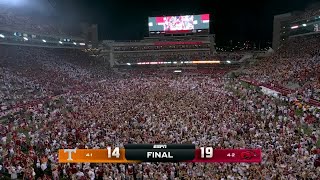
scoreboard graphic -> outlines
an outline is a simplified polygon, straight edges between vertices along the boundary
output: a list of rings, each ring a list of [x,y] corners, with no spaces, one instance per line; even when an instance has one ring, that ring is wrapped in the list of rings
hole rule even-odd
[[[130,163],[153,162],[180,162],[203,163],[242,163],[240,162],[249,163],[260,163],[262,158],[260,149],[215,149],[212,147],[203,147],[197,148],[192,144],[126,144],[125,148],[113,147],[107,147],[107,149],[59,149],[59,163]]]
[[[194,15],[174,16],[153,17],[148,17],[148,22],[149,32],[167,32],[165,33],[172,32],[170,33],[177,32],[191,32],[197,30],[209,30],[210,16],[209,14],[201,14],[199,15]]]

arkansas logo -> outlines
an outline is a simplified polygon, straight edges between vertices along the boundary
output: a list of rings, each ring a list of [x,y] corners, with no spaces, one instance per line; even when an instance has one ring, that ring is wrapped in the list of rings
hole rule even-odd
[[[242,152],[240,155],[241,159],[247,160],[251,160],[250,159],[258,157],[258,156],[255,152],[251,151],[244,151],[246,152]]]

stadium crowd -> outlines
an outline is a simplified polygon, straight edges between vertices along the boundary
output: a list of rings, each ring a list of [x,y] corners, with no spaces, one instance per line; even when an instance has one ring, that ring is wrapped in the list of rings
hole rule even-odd
[[[319,71],[320,63],[320,46],[318,42],[320,37],[317,33],[316,35],[312,35],[300,37],[289,39],[287,43],[282,46],[277,53],[269,57],[258,63],[252,67],[248,67],[246,73],[246,77],[250,78],[254,77],[254,79],[264,82],[268,83],[277,84],[282,86],[287,87],[291,84],[297,84],[298,88],[293,89],[308,98],[312,98],[319,101],[320,99],[320,69]]]
[[[79,50],[39,48],[7,45],[0,48],[1,104],[1,126],[0,167],[1,179],[108,179],[252,179],[262,177],[266,179],[317,179],[320,175],[319,158],[316,154],[319,147],[319,124],[320,112],[319,107],[310,106],[297,102],[294,96],[273,97],[262,94],[259,90],[237,80],[223,78],[176,76],[165,75],[160,77],[154,76],[149,77],[137,76],[124,77],[111,75],[110,73],[102,74],[101,65],[91,65],[91,61],[87,54]],[[106,146],[121,147],[128,143],[192,143],[198,146],[211,146],[217,148],[261,148],[263,153],[262,163],[256,164],[223,164],[159,163],[123,164],[58,164],[57,150],[63,148],[106,148]],[[260,77],[257,71],[254,77]],[[278,72],[269,72],[273,75]]]
[[[30,33],[39,35],[43,35],[65,37],[77,37],[81,36],[81,32],[78,30],[81,28],[76,28],[71,26],[76,26],[74,24],[68,27],[59,25],[59,23],[58,22],[54,22],[54,19],[51,19],[50,21],[32,17],[30,16],[17,15],[14,11],[4,11],[0,8],[0,21],[1,23],[0,27],[2,28],[18,31],[16,32],[26,33]]]
[[[260,89],[236,79],[206,76],[197,77],[164,75],[160,76],[122,76],[112,72],[107,65],[100,63],[81,50],[33,47],[12,45],[0,45],[0,179],[35,179],[39,180],[54,179],[102,179],[107,180],[140,179],[171,179],[217,179],[221,180],[248,179],[286,179],[290,180],[309,179],[317,180],[320,176],[320,131],[319,126],[320,108],[308,103],[308,99],[319,99],[319,36],[308,36],[290,39],[277,53],[246,69],[246,73],[240,77],[269,84],[287,86],[291,84],[298,84],[297,92],[286,95],[274,96],[263,94]],[[65,148],[90,148],[122,147],[128,143],[194,143],[197,147],[210,146],[217,148],[262,148],[262,163],[253,164],[239,163],[235,164],[171,163],[107,164],[86,163],[72,164],[58,164],[57,150]],[[159,53],[116,53],[116,58],[123,62],[156,61],[187,61],[213,58],[208,52],[191,51],[182,53],[173,52]],[[51,25],[34,25],[31,18],[0,14],[1,25],[11,27],[23,27],[27,31],[51,34],[63,32]],[[189,47],[185,45],[172,47],[172,49]],[[298,93],[304,98],[298,101]],[[200,48],[192,45],[192,48]]]
[[[194,44],[189,44],[183,45],[185,44],[179,45],[180,44],[172,45],[168,44],[169,45],[150,45],[132,46],[118,46],[113,49],[116,51],[134,51],[151,50],[168,50],[185,49],[208,49],[210,48],[210,44],[198,44],[192,45]]]
[[[162,46],[141,46],[143,47],[135,46],[118,46],[114,48],[114,58],[120,63],[126,63],[149,62],[154,62],[159,61],[157,62],[176,61],[188,61],[207,60],[234,61],[238,61],[245,55],[241,53],[226,53],[212,54],[209,48],[202,45],[176,45],[172,46],[168,45]]]
[[[320,15],[320,11],[319,6],[318,7],[314,8],[316,7],[308,9],[307,11],[303,13],[298,16],[297,16],[292,19],[297,21],[298,20],[304,19],[302,20],[313,18],[316,16],[319,16]]]
[[[182,51],[180,52],[174,51],[172,52],[145,52],[125,53],[114,53],[114,58],[120,63],[126,63],[151,62],[161,62],[180,61],[184,61],[205,60],[214,60],[211,58],[215,58],[210,54],[210,51]]]

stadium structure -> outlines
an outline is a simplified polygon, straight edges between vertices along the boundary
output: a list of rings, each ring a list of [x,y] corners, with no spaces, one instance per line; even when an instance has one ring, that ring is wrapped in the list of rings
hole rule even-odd
[[[54,7],[55,1],[31,1],[31,2],[16,0],[11,1],[5,0],[0,3],[1,7],[0,12],[1,23],[0,28],[0,44],[34,46],[58,48],[78,48],[82,49],[87,48],[94,48],[98,46],[98,26],[95,24],[82,23],[78,22],[74,22],[64,19],[63,21],[57,16],[56,16]],[[32,13],[43,14],[46,10],[46,16],[31,16]]]
[[[226,69],[234,69],[238,67],[239,63],[237,61],[242,57],[226,57],[222,58],[217,53],[215,47],[215,34],[210,34],[209,27],[209,14],[204,14],[200,15],[173,16],[155,17],[149,17],[149,36],[139,41],[124,41],[120,42],[107,40],[102,42],[101,47],[105,47],[101,52],[104,57],[110,61],[110,65],[117,71],[141,73],[151,74],[158,73],[174,73],[203,74],[223,74],[227,72]],[[182,21],[173,24],[173,21],[178,21]],[[188,25],[182,25],[183,23]]]
[[[43,20],[15,14],[16,10],[0,8],[0,153],[0,179],[187,179],[320,179],[320,51],[317,10],[307,10],[295,19],[290,19],[290,15],[278,16],[274,19],[287,19],[275,22],[275,38],[279,40],[276,49],[265,57],[246,64],[245,59],[253,57],[238,53],[217,53],[215,49],[215,36],[209,33],[209,15],[149,17],[149,36],[140,41],[123,42],[108,40],[97,43],[97,25],[77,25],[70,27],[65,23],[59,23],[47,17]],[[156,159],[136,158],[161,150],[171,155],[192,155],[186,158],[166,159],[164,155]],[[225,78],[225,74],[236,68],[240,73],[232,78]],[[192,147],[188,149],[169,149],[173,144]],[[102,57],[106,63],[93,64]],[[200,77],[180,76],[185,74],[196,75],[205,75]],[[128,145],[139,146],[146,149],[129,148]],[[280,34],[281,27],[288,30]],[[141,74],[154,75],[140,77]],[[132,159],[127,158],[130,151]]]
[[[283,14],[281,14],[274,16],[273,31],[273,39],[272,46],[274,50],[278,49],[279,47],[285,43],[288,39],[300,36],[312,35],[316,34],[320,32],[320,4],[316,3],[318,4],[313,4],[303,11],[296,11]]]

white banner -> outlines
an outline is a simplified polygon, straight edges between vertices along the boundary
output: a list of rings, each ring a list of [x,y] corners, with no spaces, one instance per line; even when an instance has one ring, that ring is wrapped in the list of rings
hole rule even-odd
[[[261,89],[264,94],[275,97],[279,98],[281,94],[281,93],[278,92],[274,90],[267,88],[263,86],[260,86]]]

